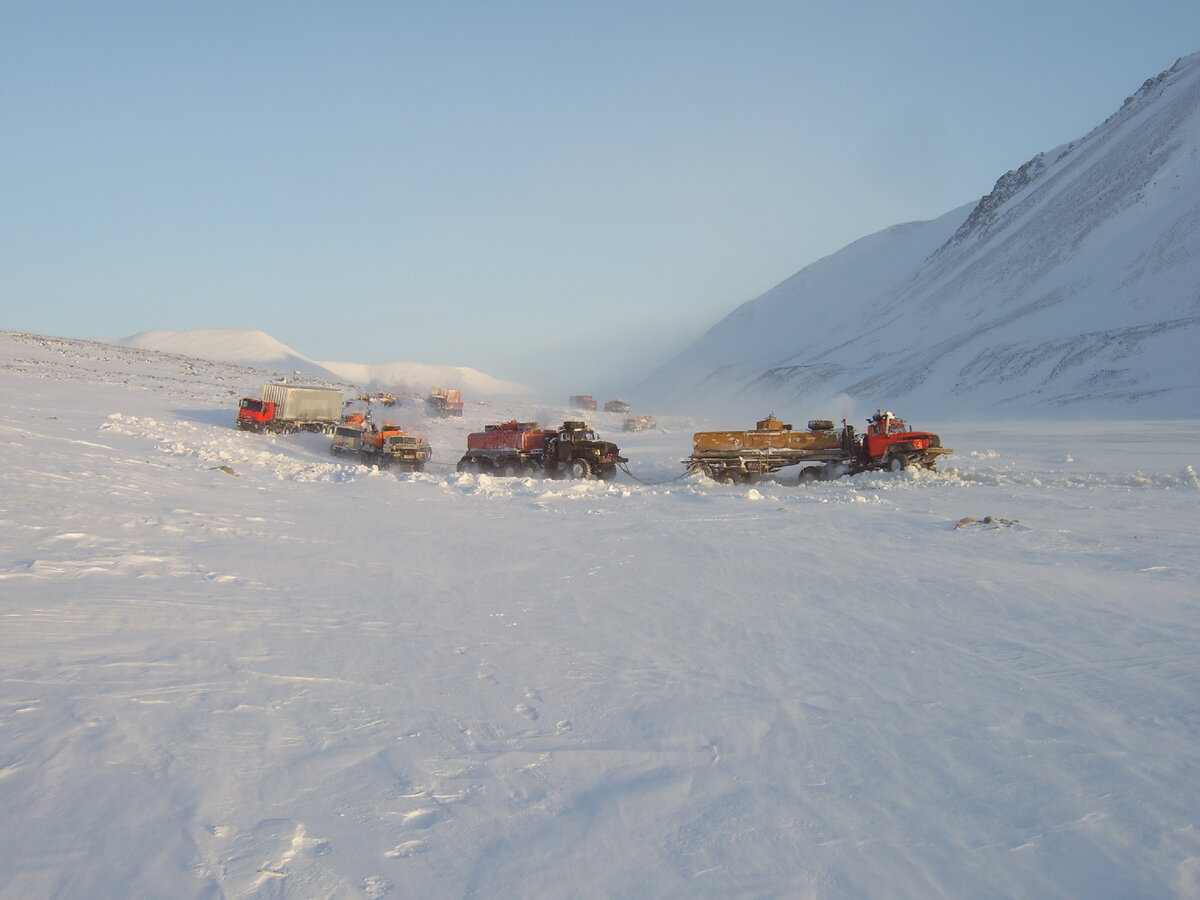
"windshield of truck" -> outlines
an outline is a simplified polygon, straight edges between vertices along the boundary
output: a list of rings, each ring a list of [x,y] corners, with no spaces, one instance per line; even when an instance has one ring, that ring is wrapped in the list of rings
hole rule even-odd
[[[385,440],[389,446],[406,445],[414,445],[418,442],[415,437],[407,436],[388,436]]]
[[[262,400],[252,399],[243,399],[240,403],[240,408],[253,412],[261,412],[263,408]]]
[[[335,430],[335,434],[340,437],[351,438],[359,438],[363,432],[359,429],[346,427],[337,427]]]

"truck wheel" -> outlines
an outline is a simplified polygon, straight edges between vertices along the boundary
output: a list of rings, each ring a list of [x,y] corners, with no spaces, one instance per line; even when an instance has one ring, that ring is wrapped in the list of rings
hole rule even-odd
[[[570,461],[568,465],[567,472],[572,479],[581,480],[588,479],[591,475],[592,471],[590,465],[586,459],[577,458]]]
[[[517,477],[520,473],[520,468],[517,463],[509,461],[502,465],[500,474],[504,477]]]
[[[815,466],[808,466],[801,470],[799,478],[800,482],[809,482],[821,480],[822,472],[821,467]]]
[[[906,468],[907,464],[906,459],[901,455],[897,454],[889,457],[887,464],[887,468],[893,472],[899,472]]]
[[[464,456],[457,464],[456,471],[460,473],[473,473],[476,469],[474,461]]]

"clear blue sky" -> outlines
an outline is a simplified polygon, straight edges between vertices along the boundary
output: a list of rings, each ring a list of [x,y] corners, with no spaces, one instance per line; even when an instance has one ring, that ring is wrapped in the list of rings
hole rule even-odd
[[[263,330],[313,359],[364,362],[407,360],[468,366],[561,393],[596,392],[639,379],[733,308],[853,240],[898,222],[935,217],[986,193],[1000,174],[1097,126],[1147,79],[1200,48],[1200,2],[777,2],[773,0],[381,2],[53,2],[0,1],[0,328],[70,337],[118,338],[149,329],[238,328]]]

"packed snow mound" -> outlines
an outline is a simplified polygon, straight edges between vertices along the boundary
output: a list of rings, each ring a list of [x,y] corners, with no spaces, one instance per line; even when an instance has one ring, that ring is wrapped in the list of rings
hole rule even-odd
[[[530,396],[534,393],[532,389],[519,383],[502,380],[468,367],[405,362],[366,364],[339,362],[320,362],[321,366],[343,379],[368,387],[396,391],[409,391],[424,395],[433,386],[459,388],[469,400],[478,397],[517,397]]]
[[[745,303],[651,377],[639,391],[645,399],[695,405],[732,397],[817,416],[817,402],[848,395],[864,407],[886,405],[916,415],[985,409],[1000,413],[1180,415],[1200,412],[1200,370],[1194,352],[1200,336],[1200,53],[1147,81],[1115,114],[1082,139],[1035,158],[1000,177],[991,193],[932,222],[904,224],[873,235],[811,265],[755,300]]]
[[[212,361],[254,366],[265,369],[291,372],[296,371],[329,377],[341,377],[262,331],[231,329],[193,329],[189,330],[154,330],[142,332],[114,342],[119,345],[168,353]]]

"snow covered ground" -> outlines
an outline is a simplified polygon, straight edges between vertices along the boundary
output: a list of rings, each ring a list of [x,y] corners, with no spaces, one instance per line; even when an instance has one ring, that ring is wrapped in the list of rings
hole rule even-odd
[[[551,423],[566,409],[472,405],[463,421],[396,417],[427,432],[438,460],[425,474],[381,473],[331,458],[322,435],[256,436],[233,428],[237,397],[258,392],[262,372],[124,347],[0,333],[0,536],[0,897],[35,897],[1147,898],[1200,896],[1200,536],[1200,424],[1193,421],[998,425],[921,421],[957,450],[938,473],[871,474],[800,487],[793,472],[752,487],[677,478],[694,428],[748,426],[766,411],[748,408],[742,422],[691,422],[654,410],[665,430],[623,435],[614,414],[590,418],[629,455],[633,473],[610,484],[459,475],[452,470],[470,429],[515,415]],[[802,420],[821,410],[777,410]]]

